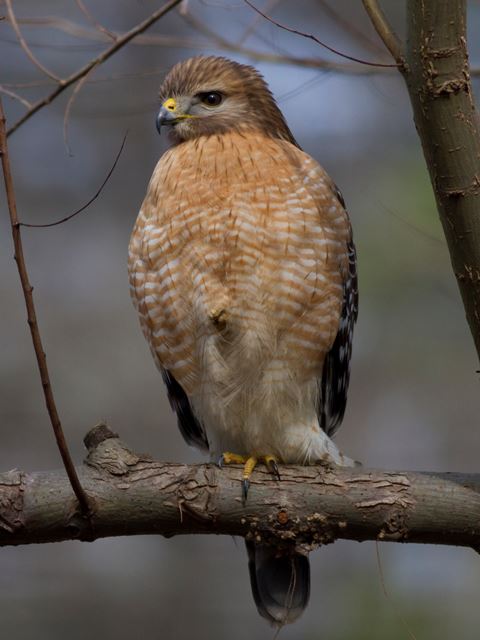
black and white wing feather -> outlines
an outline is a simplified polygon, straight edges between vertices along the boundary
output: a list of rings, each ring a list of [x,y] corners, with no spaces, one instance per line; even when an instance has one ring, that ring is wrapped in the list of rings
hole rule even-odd
[[[208,440],[202,424],[195,416],[187,396],[182,387],[168,370],[162,369],[162,376],[167,388],[168,396],[171,406],[177,416],[178,427],[184,439],[188,444],[196,447],[202,450],[208,450],[209,446]]]
[[[347,246],[348,252],[348,269],[343,285],[343,303],[338,332],[333,345],[325,358],[319,392],[318,415],[321,428],[331,437],[341,424],[345,411],[350,375],[350,361],[352,353],[352,346],[354,326],[358,315],[358,287],[355,246],[351,238]]]

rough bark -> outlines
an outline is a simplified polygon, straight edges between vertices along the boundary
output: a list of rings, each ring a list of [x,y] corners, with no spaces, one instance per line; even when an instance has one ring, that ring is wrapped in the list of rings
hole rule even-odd
[[[480,357],[480,145],[479,126],[472,93],[466,39],[466,0],[407,0],[407,31],[406,64],[403,71],[413,107],[415,124],[422,144],[451,258],[453,269],[459,285],[469,325]]]
[[[433,543],[476,547],[480,545],[480,474],[389,472],[367,469],[348,469],[321,467],[281,467],[281,482],[275,479],[261,467],[255,471],[246,505],[241,500],[241,471],[239,467],[218,468],[214,465],[183,465],[162,463],[132,452],[105,425],[93,429],[85,439],[90,453],[77,473],[94,509],[90,519],[81,514],[64,471],[27,473],[14,470],[0,475],[0,546],[39,543],[74,539],[89,540],[109,536],[144,534],[160,534],[168,537],[179,534],[205,533],[226,534],[254,538],[277,545],[292,545],[305,552],[338,539]]]

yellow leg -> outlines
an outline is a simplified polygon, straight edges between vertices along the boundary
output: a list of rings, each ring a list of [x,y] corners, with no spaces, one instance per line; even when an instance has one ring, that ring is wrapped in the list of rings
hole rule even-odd
[[[254,469],[257,464],[258,460],[257,458],[252,456],[253,457],[248,458],[244,465],[242,485],[242,494],[243,502],[245,503],[247,499],[249,487],[250,487],[250,477],[252,474]]]
[[[234,464],[243,464],[247,462],[249,456],[244,456],[236,454],[229,452],[224,452],[221,457],[220,464]]]
[[[274,455],[254,456],[244,456],[225,451],[220,458],[219,465],[220,467],[224,464],[243,464],[242,495],[244,502],[246,501],[250,484],[250,478],[258,462],[264,463],[268,470],[280,481],[280,476],[277,461]]]
[[[256,467],[258,460],[256,457],[252,456],[247,459],[244,465],[243,476],[243,480],[248,480],[252,474],[255,467]]]

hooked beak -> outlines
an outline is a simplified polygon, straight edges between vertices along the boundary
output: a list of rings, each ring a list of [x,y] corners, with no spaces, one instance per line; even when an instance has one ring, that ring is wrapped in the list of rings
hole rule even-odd
[[[162,105],[158,113],[156,120],[156,127],[160,135],[161,131],[161,127],[165,125],[172,125],[178,120],[177,115],[173,110],[169,109]]]

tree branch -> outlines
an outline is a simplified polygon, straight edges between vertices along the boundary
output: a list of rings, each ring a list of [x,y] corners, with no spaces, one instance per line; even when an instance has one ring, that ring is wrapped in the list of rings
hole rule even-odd
[[[116,36],[110,31],[98,22],[94,17],[90,11],[85,5],[82,0],[75,0],[76,4],[82,12],[95,28],[101,33],[105,35],[112,41],[116,41]]]
[[[390,68],[398,66],[396,65],[388,64],[377,62],[368,61],[346,54],[331,46],[325,43],[315,36],[293,28],[287,25],[282,24],[256,7],[250,0],[243,0],[247,5],[264,18],[279,28],[290,33],[294,34],[313,41],[322,47],[339,56],[346,59],[363,65],[377,67]]]
[[[258,468],[253,476],[247,504],[243,506],[241,496],[241,470],[238,466],[219,469],[214,465],[183,465],[162,463],[132,452],[103,424],[90,431],[85,440],[89,453],[78,474],[92,499],[94,511],[89,522],[76,512],[76,502],[63,471],[25,474],[15,470],[0,475],[0,546],[49,542],[71,539],[90,540],[108,536],[150,534],[172,535],[199,533],[226,534],[258,539],[279,546],[293,545],[299,550],[307,551],[339,539],[432,543],[475,547],[480,544],[480,474],[389,472],[367,469],[327,468],[322,466],[281,468],[282,481],[277,481],[265,470]]]
[[[6,193],[14,248],[14,255],[24,296],[27,313],[27,320],[30,330],[46,405],[58,448],[69,480],[83,513],[88,514],[90,511],[88,498],[80,482],[70,455],[55,401],[45,354],[38,325],[33,296],[33,288],[30,283],[23,251],[20,227],[17,211],[16,202],[8,152],[5,117],[2,102],[0,97],[0,154]]]
[[[299,57],[292,55],[261,51],[244,46],[238,43],[229,42],[200,22],[198,18],[194,18],[196,25],[191,21],[193,27],[206,36],[210,40],[203,40],[184,37],[168,36],[160,34],[139,34],[131,45],[144,46],[177,47],[202,51],[208,48],[241,54],[260,62],[294,65],[301,68],[326,69],[337,73],[349,75],[390,75],[396,72],[398,65],[391,65],[387,67],[373,67],[356,64],[340,63],[320,58]],[[43,18],[26,18],[19,20],[19,24],[27,24],[31,27],[55,29],[75,37],[97,42],[109,42],[110,38],[95,29],[89,28],[66,19],[47,17]],[[27,83],[3,83],[6,88],[24,88],[36,86],[51,85],[49,81],[35,81]],[[116,74],[116,78],[121,78],[127,76],[143,75],[143,71],[136,74]],[[471,76],[480,76],[480,67],[471,69]],[[56,45],[42,42],[30,46],[52,47]],[[112,35],[116,38],[122,37],[124,33],[112,31]],[[192,17],[192,13],[188,12],[181,17]],[[100,79],[88,82],[98,82],[104,79]]]
[[[396,62],[400,69],[405,65],[404,56],[401,43],[398,37],[389,23],[383,11],[376,0],[362,0],[366,11],[375,29],[390,53]]]
[[[404,62],[399,68],[406,82],[413,108],[415,125],[421,141],[450,255],[454,273],[458,283],[471,332],[480,358],[480,216],[480,137],[478,116],[475,107],[471,83],[466,38],[466,0],[421,0],[407,0],[407,45]],[[376,29],[395,59],[402,55],[395,43],[396,39],[376,0],[362,0]]]
[[[416,127],[421,140],[425,157],[436,198],[437,206],[449,248],[453,269],[458,282],[471,331],[480,357],[480,211],[480,140],[478,120],[471,86],[466,41],[466,0],[424,0],[420,2],[409,0],[407,7],[407,68],[404,73],[413,108]]]
[[[363,66],[358,64],[340,63],[334,61],[317,58],[299,57],[282,53],[264,52],[253,49],[229,41],[188,12],[181,16],[190,26],[212,42],[203,43],[203,47],[213,44],[216,49],[242,54],[257,61],[278,64],[284,64],[354,75],[372,75],[390,73],[395,69],[395,65],[381,66]],[[166,43],[160,41],[157,35],[150,35],[145,37],[140,44],[156,44],[166,47]],[[199,48],[199,42],[188,43],[184,40],[182,46],[190,48]]]
[[[128,130],[123,139],[113,163],[101,184],[93,196],[85,203],[82,206],[66,216],[52,222],[46,223],[33,223],[17,222],[18,227],[39,228],[48,228],[60,225],[72,219],[87,209],[100,195],[116,168],[125,145],[128,133]]]
[[[129,31],[116,39],[112,46],[107,49],[80,69],[65,79],[61,79],[55,90],[35,103],[31,107],[8,131],[8,136],[14,132],[31,117],[38,111],[50,103],[55,99],[67,88],[85,76],[95,67],[103,63],[134,38],[138,35],[142,33],[167,13],[181,2],[181,0],[170,0],[161,8],[152,13],[147,19],[137,25]]]
[[[0,84],[0,93],[1,93],[15,100],[16,100],[28,109],[32,106],[30,102],[21,96],[10,89],[9,89],[3,85]]]
[[[372,40],[352,21],[344,15],[346,12],[337,10],[326,1],[328,0],[319,0],[319,3],[322,7],[324,13],[325,13],[337,23],[353,40],[358,42],[363,47],[368,49],[375,54],[385,54],[382,44]]]
[[[17,37],[21,47],[31,62],[42,72],[54,81],[58,82],[62,81],[59,77],[44,66],[35,56],[29,47],[20,30],[12,5],[11,0],[5,0],[9,21]]]

